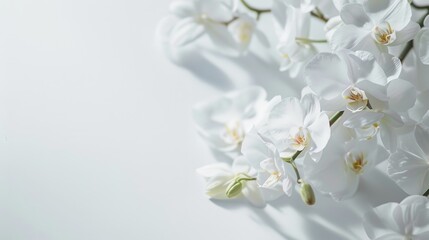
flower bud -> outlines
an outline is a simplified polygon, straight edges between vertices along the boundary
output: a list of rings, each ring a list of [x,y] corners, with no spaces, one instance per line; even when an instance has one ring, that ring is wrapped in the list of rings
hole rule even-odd
[[[228,186],[226,190],[226,196],[229,198],[233,198],[239,195],[241,192],[243,186],[241,182],[242,181],[232,181]]]
[[[312,205],[314,204],[316,200],[315,197],[314,192],[310,184],[303,182],[301,184],[301,188],[300,193],[302,200],[308,205]]]

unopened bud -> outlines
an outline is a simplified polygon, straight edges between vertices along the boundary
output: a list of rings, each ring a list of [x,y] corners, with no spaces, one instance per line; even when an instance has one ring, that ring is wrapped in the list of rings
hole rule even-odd
[[[300,193],[302,200],[308,205],[312,205],[314,204],[316,200],[315,197],[314,192],[310,184],[303,182],[301,184],[301,188]]]
[[[241,182],[242,181],[232,181],[228,186],[226,192],[226,196],[229,198],[233,198],[239,195],[241,192],[243,186]]]

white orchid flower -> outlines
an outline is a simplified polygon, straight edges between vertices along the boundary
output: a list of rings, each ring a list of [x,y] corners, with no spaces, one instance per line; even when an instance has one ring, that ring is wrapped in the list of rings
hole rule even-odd
[[[238,51],[242,53],[246,51],[248,48],[254,36],[257,31],[256,26],[256,20],[245,14],[239,13],[241,14],[235,14],[236,19],[231,22],[228,26],[228,28],[237,46],[235,47],[239,50]],[[261,34],[263,33],[259,32],[257,33]]]
[[[413,39],[421,27],[411,20],[412,12],[408,0],[388,0],[384,1],[372,0],[368,0],[361,3],[352,3],[346,4],[341,8],[340,15],[344,24],[336,30],[332,38],[331,44],[335,50],[341,49],[364,50],[371,52],[378,58],[380,53],[388,51],[387,47],[400,45]]]
[[[388,158],[388,153],[382,146],[378,145],[376,140],[364,140],[350,139],[354,135],[349,133],[347,129],[339,125],[333,132],[333,136],[330,140],[319,162],[315,162],[306,158],[304,162],[304,173],[307,179],[317,191],[328,194],[335,200],[338,201],[352,197],[355,193],[358,187],[361,178],[363,178],[379,163]]]
[[[379,135],[382,142],[385,148],[392,152],[396,151],[399,136],[406,133],[405,123],[399,114],[391,111],[375,110],[366,110],[361,112],[353,114],[349,117],[345,118],[345,120],[343,124],[344,126],[354,130],[359,139],[363,140],[367,139],[368,140],[374,138]]]
[[[270,139],[278,150],[282,158],[289,158],[299,151],[305,152],[299,156],[304,156],[307,152],[313,160],[317,161],[326,145],[330,137],[330,131],[329,118],[325,113],[321,112],[319,100],[312,94],[307,94],[300,99],[291,97],[283,99],[274,105],[268,114],[266,122],[258,129],[264,138]]]
[[[277,48],[280,56],[280,71],[289,71],[290,77],[296,77],[301,71],[305,65],[317,52],[314,46],[309,42],[304,41],[308,39],[310,28],[310,13],[304,13],[298,9],[284,3],[284,1],[279,0],[275,0],[273,4],[272,12],[274,20],[274,25],[279,41]]]
[[[426,17],[424,21],[424,26],[419,32],[415,38],[414,43],[415,51],[420,61],[424,64],[429,65],[429,17]]]
[[[389,84],[389,82],[397,78],[401,71],[401,64],[398,58],[392,56],[387,54],[382,54],[385,60],[383,65],[379,64],[371,53],[363,51],[358,51],[354,52],[347,50],[341,50],[337,54],[329,53],[319,53],[307,64],[305,71],[306,79],[309,86],[321,99],[321,103],[325,110],[332,111],[349,110],[353,112],[361,111],[367,107],[368,103],[373,107],[377,108],[379,105],[388,100],[388,87],[392,93],[395,90],[398,84]]]
[[[245,135],[261,118],[265,111],[266,101],[266,94],[265,90],[259,87],[251,87],[238,91],[232,92],[214,100],[201,103],[196,105],[193,110],[193,116],[196,123],[198,131],[203,138],[207,141],[212,148],[222,151],[231,152],[238,152]]]
[[[186,45],[192,42],[205,34],[207,34],[214,43],[222,47],[230,47],[235,45],[234,41],[227,28],[227,23],[233,19],[232,9],[228,2],[220,0],[179,0],[171,3],[170,8],[171,15],[163,19],[158,27],[158,32],[163,32],[164,37],[164,41],[174,47]]]
[[[388,203],[381,205],[366,213],[363,219],[363,223],[366,233],[371,240],[424,240],[429,239],[429,224],[428,226],[429,218],[429,200],[427,197],[414,195],[406,198],[400,203]]]
[[[285,166],[285,162],[281,158],[278,151],[272,143],[263,140],[262,138],[254,128],[246,136],[243,142],[241,151],[250,164],[258,171],[257,180],[263,194],[267,201],[276,199],[277,198],[284,194],[291,197],[294,180],[290,177],[294,174],[289,166]]]
[[[374,137],[379,131],[384,144],[387,148],[393,151],[396,147],[396,140],[398,133],[397,129],[404,125],[404,121],[399,113],[405,112],[415,105],[416,97],[416,88],[409,82],[398,78],[402,68],[399,59],[383,53],[380,57],[385,59],[381,65],[371,53],[363,51],[352,52],[348,50],[341,50],[337,54],[327,53],[319,53],[307,66],[305,72],[308,84],[313,91],[320,97],[321,103],[325,110],[332,111],[341,111],[348,110],[353,113],[346,116],[345,126],[355,129],[360,139],[368,139]]]
[[[423,194],[429,187],[429,112],[427,112],[420,123],[416,127],[414,134],[414,139],[405,139],[401,142],[401,146],[396,153],[392,154],[388,162],[388,174],[403,190],[409,194]]]
[[[256,172],[246,161],[242,155],[234,160],[232,167],[223,163],[208,165],[197,169],[197,173],[203,177],[204,177],[207,183],[206,188],[206,194],[210,197],[216,199],[226,199],[243,197],[245,198],[254,205],[258,207],[265,207],[265,201],[256,182]]]
[[[336,16],[331,18],[330,18],[326,24],[325,23],[324,29],[325,35],[328,42],[331,42],[332,38],[332,37],[337,29],[341,26],[343,25],[343,23],[340,16]]]
[[[383,144],[390,152],[395,152],[397,147],[398,137],[412,130],[412,129],[407,126],[404,117],[404,113],[409,109],[414,106],[416,99],[416,89],[412,84],[403,80],[397,79],[389,82],[386,89],[388,100],[385,102],[371,102],[370,100],[371,107],[359,112],[354,113],[347,117],[345,117],[344,126],[354,129],[361,139],[369,139],[379,134]]]

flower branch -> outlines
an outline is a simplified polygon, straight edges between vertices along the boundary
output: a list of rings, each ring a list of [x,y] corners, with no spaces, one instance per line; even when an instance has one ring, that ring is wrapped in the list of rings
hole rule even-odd
[[[315,8],[316,9],[311,12],[311,16],[315,17],[320,20],[326,23],[326,21],[327,23],[329,19],[325,17],[323,13],[319,10],[321,9]]]
[[[291,165],[296,175],[297,181],[297,183],[301,183],[301,177],[298,169],[295,162],[294,161],[299,155],[302,151],[300,151],[296,152],[291,158],[283,158],[283,161]]]
[[[260,15],[264,13],[270,13],[271,11],[271,9],[259,9],[254,7],[250,5],[244,0],[240,0],[240,1],[247,9],[256,13],[257,17],[258,20],[260,16]]]
[[[410,5],[416,9],[422,10],[425,9],[429,10],[429,6],[422,6],[416,5],[413,1],[409,4],[412,4]]]
[[[344,111],[340,111],[335,114],[334,115],[330,120],[329,123],[331,127],[342,115],[343,115]]]
[[[234,17],[230,20],[225,22],[220,22],[224,25],[227,26],[231,24],[233,22],[238,19],[238,17]]]
[[[295,40],[299,43],[307,44],[316,43],[327,43],[327,40],[325,39],[311,39],[300,37],[296,37]]]

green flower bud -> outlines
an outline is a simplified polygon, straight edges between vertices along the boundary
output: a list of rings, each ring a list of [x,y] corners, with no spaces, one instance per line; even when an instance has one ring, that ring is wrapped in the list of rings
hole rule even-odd
[[[314,204],[316,200],[315,197],[314,192],[310,184],[303,182],[301,184],[301,188],[300,193],[302,200],[308,205],[312,205]]]
[[[228,198],[232,198],[236,197],[240,194],[243,187],[243,183],[242,185],[241,181],[232,181],[228,186],[226,191],[226,195]]]

